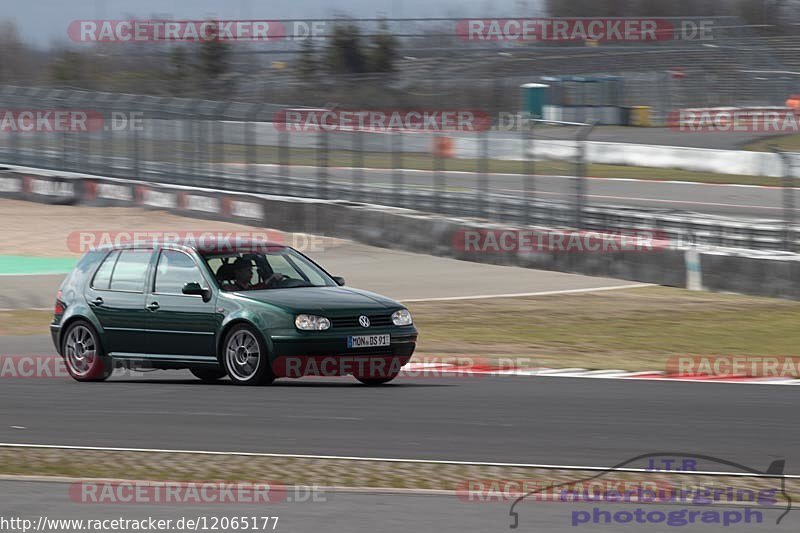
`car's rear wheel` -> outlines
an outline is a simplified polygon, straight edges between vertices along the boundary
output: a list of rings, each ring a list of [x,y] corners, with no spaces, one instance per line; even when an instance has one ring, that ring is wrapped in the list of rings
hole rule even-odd
[[[90,323],[80,320],[70,324],[64,334],[62,344],[62,352],[67,370],[72,378],[78,381],[102,381],[108,378],[114,369],[111,359],[104,354],[96,332]]]
[[[226,336],[223,345],[222,359],[225,370],[233,382],[240,385],[253,385],[268,384],[274,381],[275,377],[270,366],[266,348],[259,333],[252,326],[241,324],[232,328]]]
[[[390,382],[398,376],[398,373],[394,373],[383,377],[363,377],[355,375],[356,379],[365,385],[370,386],[378,386]]]
[[[227,373],[224,369],[214,368],[191,368],[190,371],[194,376],[205,382],[214,382],[225,377]]]

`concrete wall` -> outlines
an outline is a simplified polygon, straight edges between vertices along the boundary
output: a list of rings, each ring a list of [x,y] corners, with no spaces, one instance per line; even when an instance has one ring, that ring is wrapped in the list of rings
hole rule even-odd
[[[783,175],[783,167],[779,155],[769,152],[760,152],[711,149],[586,141],[586,158],[589,163],[680,169],[691,171],[746,175],[779,177]],[[577,145],[576,141],[561,140],[557,141],[545,140],[537,140],[523,152],[523,140],[510,138],[501,143],[489,143],[489,156],[494,159],[523,160],[522,153],[538,160],[574,160],[577,153]],[[454,146],[455,157],[469,159],[476,158],[480,153],[479,140],[460,137],[455,139]],[[795,176],[800,177],[800,167],[795,165]]]

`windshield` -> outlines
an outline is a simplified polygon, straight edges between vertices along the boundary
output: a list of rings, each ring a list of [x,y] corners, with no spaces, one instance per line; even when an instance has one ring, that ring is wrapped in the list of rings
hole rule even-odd
[[[335,286],[336,284],[325,272],[303,255],[288,247],[274,247],[258,253],[244,252],[235,252],[207,254],[204,258],[214,275],[222,291],[242,291],[287,288]]]

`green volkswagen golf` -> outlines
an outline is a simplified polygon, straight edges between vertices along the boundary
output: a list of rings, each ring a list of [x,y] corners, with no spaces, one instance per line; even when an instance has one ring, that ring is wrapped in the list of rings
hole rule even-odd
[[[71,376],[78,381],[102,381],[117,367],[152,369],[188,369],[198,378],[209,382],[228,376],[235,384],[248,385],[266,384],[283,377],[352,375],[364,384],[376,385],[392,381],[411,357],[416,345],[417,331],[408,310],[398,302],[371,292],[345,287],[343,278],[332,276],[312,260],[291,247],[270,243],[238,243],[234,246],[208,246],[184,245],[122,246],[86,252],[58,290],[51,330],[53,341]]]

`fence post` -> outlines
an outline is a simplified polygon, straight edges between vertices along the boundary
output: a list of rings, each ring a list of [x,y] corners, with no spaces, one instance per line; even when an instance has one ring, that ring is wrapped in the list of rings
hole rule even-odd
[[[327,183],[328,176],[327,172],[328,158],[328,145],[327,132],[321,128],[318,134],[317,153],[317,198],[327,199],[328,188]]]
[[[59,136],[61,142],[60,159],[59,164],[63,166],[66,170],[71,170],[69,166],[68,160],[67,131],[62,131]]]
[[[490,205],[489,204],[488,167],[489,159],[488,132],[482,130],[479,135],[480,154],[478,164],[478,206],[479,212],[482,217],[487,218]]]
[[[576,137],[575,185],[575,208],[574,219],[575,229],[582,229],[583,225],[583,213],[585,205],[586,191],[586,140],[594,127],[595,122],[591,121],[586,125],[579,128]]]
[[[443,173],[443,163],[439,148],[442,137],[439,133],[433,133],[433,148],[434,184],[434,192],[433,205],[430,206],[431,209],[439,208],[441,212],[446,213],[446,210],[443,205],[443,198],[444,190],[446,186],[445,177]]]
[[[358,201],[366,196],[364,193],[363,166],[363,141],[362,132],[355,129],[352,133],[353,136],[352,141],[352,163],[353,167],[352,171],[353,189],[353,193],[352,197],[354,201]]]
[[[132,146],[133,150],[133,179],[141,179],[140,174],[140,144],[139,133],[135,128],[132,132],[133,136],[133,142]]]
[[[213,131],[212,140],[214,151],[214,162],[211,167],[214,169],[215,184],[218,186],[227,182],[225,167],[225,133],[224,128],[226,113],[229,103],[222,102],[216,109],[214,115],[214,120],[212,125]]]
[[[206,164],[208,149],[208,142],[207,133],[208,123],[207,116],[204,109],[200,112],[196,127],[196,138],[194,158],[196,171],[195,176],[203,176],[203,180],[207,187],[210,185],[209,181],[207,164]]]
[[[256,180],[257,168],[257,151],[255,125],[260,115],[262,104],[254,104],[251,109],[250,118],[246,123],[245,128],[246,165],[248,178],[252,180]]]
[[[199,104],[195,102],[191,110],[191,115],[187,122],[188,133],[186,150],[182,166],[182,175],[201,177],[200,154],[200,139],[202,128],[202,120],[199,115]]]
[[[520,128],[522,140],[522,147],[523,167],[524,220],[527,225],[532,223],[532,214],[535,191],[535,164],[534,159],[535,155],[533,130],[535,122],[529,117],[527,113],[520,113]]]
[[[280,177],[285,183],[287,193],[291,194],[293,192],[289,178],[290,153],[289,148],[289,137],[288,126],[279,131],[278,136],[278,160]]]
[[[11,130],[7,135],[10,140],[9,145],[10,150],[8,151],[4,150],[8,161],[18,164],[24,161],[21,155],[21,151],[19,148],[19,135]],[[40,135],[40,132],[33,131],[30,136],[35,136]]]
[[[406,208],[405,193],[403,189],[404,183],[403,163],[402,158],[403,154],[402,141],[402,133],[399,131],[394,131],[389,135],[392,143],[391,150],[393,174],[392,173],[393,193],[396,205]]]
[[[769,147],[780,158],[781,166],[782,195],[783,213],[783,239],[784,249],[791,252],[795,252],[795,243],[794,228],[796,216],[795,209],[794,177],[793,172],[792,156],[788,153],[774,146]]]

